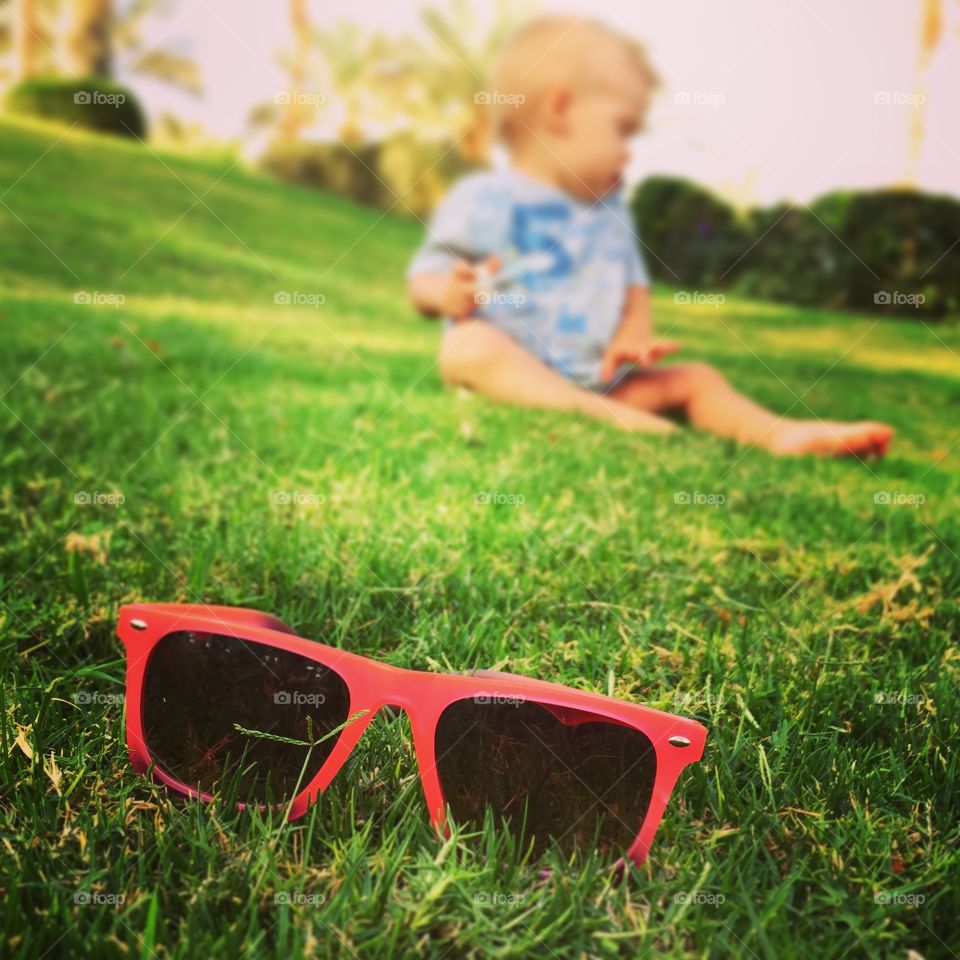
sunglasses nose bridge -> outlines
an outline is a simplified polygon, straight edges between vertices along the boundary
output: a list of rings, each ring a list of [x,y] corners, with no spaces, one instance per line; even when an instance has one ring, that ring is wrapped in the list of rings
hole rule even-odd
[[[363,697],[367,706],[375,712],[385,708],[393,713],[404,712],[412,719],[413,715],[418,712],[417,707],[419,698],[417,685],[411,681],[418,676],[417,671],[382,663],[376,663],[373,672],[364,677],[363,686]]]
[[[389,690],[385,690],[382,700],[375,709],[375,713],[388,715],[390,719],[396,719],[403,712],[409,722],[417,768],[424,799],[431,821],[439,828],[443,821],[444,799],[436,768],[434,743],[435,729],[437,720],[436,713],[429,701],[424,699],[423,694],[413,690],[393,685]],[[394,682],[403,683],[403,676],[394,678]]]

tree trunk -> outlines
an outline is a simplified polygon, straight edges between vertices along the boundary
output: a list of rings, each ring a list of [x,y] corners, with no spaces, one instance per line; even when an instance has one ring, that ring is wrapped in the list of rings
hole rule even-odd
[[[14,24],[16,32],[16,50],[18,78],[22,80],[27,79],[35,75],[37,71],[37,54],[39,39],[39,31],[36,0],[19,0],[15,13]]]
[[[294,50],[290,66],[290,84],[289,97],[281,124],[281,137],[290,140],[297,138],[306,121],[306,113],[302,96],[305,79],[310,37],[310,29],[305,0],[290,0],[289,8],[295,43]]]
[[[914,92],[920,99],[910,112],[910,122],[907,169],[904,180],[906,186],[916,188],[920,164],[922,157],[925,128],[924,124],[926,103],[925,78],[933,53],[941,41],[943,30],[943,21],[942,0],[924,0],[921,24],[917,87]]]
[[[67,53],[72,73],[79,77],[92,76],[109,77],[112,72],[111,29],[113,20],[113,0],[72,0],[73,14],[67,37]]]

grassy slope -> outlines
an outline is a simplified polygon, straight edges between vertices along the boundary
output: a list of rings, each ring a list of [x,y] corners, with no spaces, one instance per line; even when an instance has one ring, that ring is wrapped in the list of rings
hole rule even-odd
[[[734,381],[782,411],[888,418],[900,434],[885,464],[781,462],[704,437],[644,441],[560,416],[519,412],[443,392],[434,366],[437,328],[414,318],[402,295],[402,269],[421,232],[416,225],[205,161],[157,156],[131,145],[0,122],[0,391],[0,656],[3,670],[0,880],[6,901],[3,940],[29,957],[54,952],[175,956],[357,951],[635,955],[654,947],[668,955],[899,956],[910,947],[937,958],[958,942],[956,691],[958,384],[957,331],[731,302],[716,310],[675,307],[668,291],[657,296],[659,325],[685,341],[687,355],[720,363]],[[117,604],[135,598],[245,603],[278,613],[301,632],[417,669],[504,666],[690,713],[711,727],[705,761],[684,775],[648,865],[625,886],[613,887],[602,859],[584,855],[541,883],[536,866],[491,835],[442,846],[425,823],[405,720],[378,724],[315,813],[289,828],[169,799],[129,771],[123,744],[121,650],[113,632]],[[73,304],[76,290],[124,294],[122,308]],[[123,492],[122,506],[76,506],[76,491]],[[722,508],[675,505],[678,491],[725,494]],[[324,505],[292,507],[272,502],[277,490],[322,494]],[[324,295],[318,308],[273,305],[279,290]],[[878,490],[924,495],[922,507],[875,505]],[[122,906],[74,904],[76,893],[93,890],[126,897]],[[275,905],[278,891],[321,895],[323,906]],[[523,496],[520,507],[476,504],[482,490]],[[876,903],[886,893],[922,895],[921,905]],[[523,897],[521,904],[483,903],[483,892]],[[725,902],[681,902],[689,891],[723,896]],[[875,704],[883,691],[924,701]]]

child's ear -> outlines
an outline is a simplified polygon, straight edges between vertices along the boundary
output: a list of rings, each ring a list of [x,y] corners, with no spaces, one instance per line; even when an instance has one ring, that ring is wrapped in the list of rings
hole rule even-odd
[[[544,94],[542,102],[542,119],[548,129],[555,134],[562,134],[567,132],[569,121],[569,114],[574,95],[572,90],[565,86],[558,86],[551,89]]]

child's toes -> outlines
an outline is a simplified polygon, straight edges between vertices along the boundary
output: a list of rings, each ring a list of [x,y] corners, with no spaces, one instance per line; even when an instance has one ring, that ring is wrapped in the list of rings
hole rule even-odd
[[[883,424],[867,422],[860,424],[853,424],[849,426],[849,434],[844,440],[843,449],[846,454],[865,459],[874,457],[879,458],[883,457],[886,453],[893,435],[893,429]]]
[[[893,429],[884,424],[872,424],[872,445],[873,455],[880,459],[887,453],[894,434]]]

